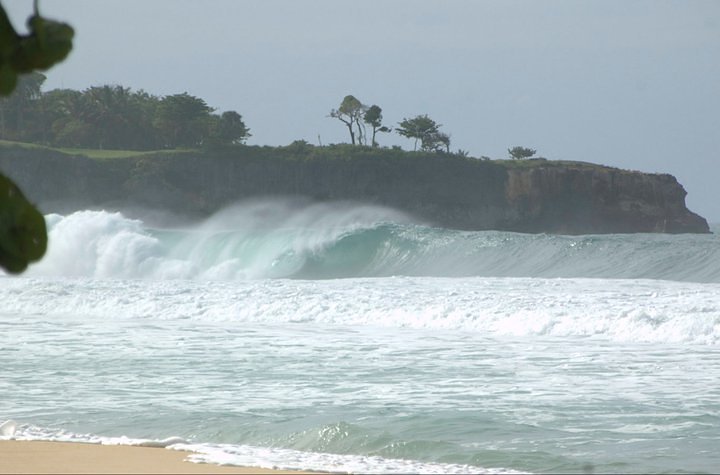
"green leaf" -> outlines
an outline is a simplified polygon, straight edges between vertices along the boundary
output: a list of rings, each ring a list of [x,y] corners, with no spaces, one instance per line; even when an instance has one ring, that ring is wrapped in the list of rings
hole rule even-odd
[[[29,18],[28,25],[31,35],[21,37],[16,50],[12,58],[12,63],[18,72],[25,73],[38,69],[45,70],[66,58],[72,48],[72,41],[74,34],[73,28],[64,23],[48,20],[36,15]]]
[[[11,273],[21,273],[26,270],[28,263],[26,260],[17,257],[11,254],[4,252],[0,247],[0,265],[7,271]]]
[[[0,66],[0,95],[7,95],[11,94],[15,87],[17,83],[17,72],[7,63],[2,63]]]
[[[6,177],[0,174],[0,266],[13,273],[23,272],[29,263],[38,260],[44,255],[47,245],[47,232],[44,217],[24,196],[18,187]]]
[[[18,40],[18,36],[9,19],[2,5],[0,3],[0,62],[2,62],[2,57],[8,57],[14,50]]]

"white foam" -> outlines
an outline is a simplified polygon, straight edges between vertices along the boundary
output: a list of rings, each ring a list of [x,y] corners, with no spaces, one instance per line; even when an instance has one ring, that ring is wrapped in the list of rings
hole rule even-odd
[[[12,314],[85,315],[97,318],[149,318],[165,320],[236,321],[272,323],[305,322],[309,323],[471,331],[486,334],[521,336],[531,335],[600,337],[618,341],[683,343],[720,345],[720,284],[700,284],[659,281],[597,280],[590,279],[442,278],[385,278],[318,281],[275,280],[228,282],[47,279],[12,278],[0,280],[0,298],[3,302],[3,312]]]
[[[220,212],[202,224],[174,230],[152,229],[141,221],[106,211],[79,211],[67,216],[48,215],[49,242],[47,255],[29,269],[29,275],[113,278],[229,280],[298,277],[302,278],[369,277],[390,275],[548,277],[650,278],[720,283],[720,244],[715,237],[702,235],[617,235],[576,237],[521,234],[489,231],[485,232],[459,231],[412,224],[408,216],[387,208],[348,203],[320,204],[276,199],[241,203]]]
[[[160,440],[121,437],[106,437],[93,434],[78,434],[66,431],[27,425],[19,425],[13,421],[7,421],[0,428],[6,426],[9,422],[13,422],[13,433],[0,435],[0,440],[36,440],[83,443],[106,445],[123,445],[162,448],[193,452],[187,458],[188,462],[292,470],[308,470],[337,473],[469,473],[510,474],[527,473],[503,468],[489,468],[465,465],[423,462],[400,459],[391,459],[374,456],[347,455],[313,452],[276,448],[268,448],[245,445],[198,443],[190,443],[179,437],[171,437]]]
[[[382,207],[352,204],[325,204],[295,203],[288,200],[266,200],[259,202],[249,202],[231,207],[218,213],[202,224],[182,231],[164,231],[175,236],[168,242],[163,242],[141,221],[127,218],[118,212],[96,211],[79,211],[66,216],[54,214],[45,217],[49,231],[48,250],[44,258],[29,269],[28,275],[111,278],[183,279],[228,280],[291,276],[302,268],[307,255],[315,253],[336,242],[342,235],[383,221],[405,222],[409,219],[399,212]]]
[[[17,423],[12,420],[8,420],[1,424],[0,425],[0,437],[12,437],[15,433],[17,427]]]
[[[254,467],[287,470],[297,469],[336,473],[386,473],[405,474],[409,473],[436,474],[465,474],[469,473],[510,474],[527,473],[503,468],[490,468],[466,465],[422,462],[402,459],[391,459],[373,456],[346,455],[300,451],[285,449],[256,447],[244,445],[214,444],[178,444],[170,448],[177,450],[185,450],[196,452],[187,458],[191,462]]]
[[[45,428],[27,424],[19,424],[18,422],[10,420],[0,425],[0,440],[18,440],[25,441],[40,440],[62,442],[72,442],[105,445],[123,445],[158,448],[167,448],[174,445],[181,444],[187,444],[188,441],[180,437],[174,436],[162,439],[155,439],[133,438],[124,436],[112,437],[101,436],[93,434],[79,434],[59,429]],[[2,430],[7,427],[7,430]]]
[[[113,277],[125,278],[140,277],[146,274],[157,266],[160,247],[158,240],[148,235],[144,230],[140,221],[125,218],[122,214],[99,211],[80,211],[65,217],[51,215],[46,218],[49,227],[48,240],[48,249],[45,257],[28,271],[30,275],[94,277],[98,278]]]

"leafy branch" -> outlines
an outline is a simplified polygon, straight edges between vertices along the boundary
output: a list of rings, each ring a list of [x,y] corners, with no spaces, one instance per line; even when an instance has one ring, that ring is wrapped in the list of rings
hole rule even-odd
[[[33,0],[33,14],[27,19],[28,34],[21,35],[14,29],[2,4],[0,4],[0,96],[6,96],[12,93],[17,84],[19,75],[31,73],[37,70],[46,70],[66,58],[72,48],[74,29],[65,23],[46,19],[40,15],[37,0]],[[47,233],[44,217],[25,197],[16,184],[6,177],[0,174],[0,266],[11,273],[19,273],[25,270],[30,262],[38,260],[44,255],[47,245]]]

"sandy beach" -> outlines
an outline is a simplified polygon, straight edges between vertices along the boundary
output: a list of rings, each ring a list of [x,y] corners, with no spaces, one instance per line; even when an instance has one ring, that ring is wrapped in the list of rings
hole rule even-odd
[[[0,474],[61,474],[65,473],[84,474],[108,474],[115,473],[138,474],[148,473],[159,474],[165,473],[188,474],[296,474],[301,472],[277,470],[249,467],[235,467],[193,463],[185,461],[189,453],[158,448],[123,446],[112,446],[91,444],[33,441],[0,441]]]

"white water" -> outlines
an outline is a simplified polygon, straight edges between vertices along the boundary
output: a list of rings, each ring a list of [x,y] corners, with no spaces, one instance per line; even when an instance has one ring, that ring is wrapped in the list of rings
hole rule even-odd
[[[152,444],[195,449],[194,461],[302,469],[362,472],[577,472],[591,469],[602,472],[713,472],[720,464],[720,293],[714,236],[529,237],[510,233],[466,233],[381,223],[395,219],[389,211],[365,207],[345,216],[320,209],[298,215],[290,227],[287,213],[274,206],[244,212],[266,216],[245,229],[226,217],[194,230],[158,231],[118,214],[93,212],[50,217],[51,245],[48,258],[22,278],[0,278],[0,367],[5,368],[0,389],[0,420],[17,420],[0,427],[0,437],[131,444]],[[266,278],[271,274],[301,276],[343,267],[356,277],[324,280]],[[637,274],[662,276],[666,280],[617,278],[630,272],[609,255],[615,269],[602,263],[607,249],[615,249]],[[389,269],[423,270],[422,275],[378,276]],[[685,257],[690,249],[706,261],[698,272]],[[482,270],[497,276],[464,275],[488,259],[493,262]],[[604,277],[583,274],[594,258]],[[461,262],[469,262],[462,276],[444,277]],[[505,277],[515,261],[525,277]],[[546,278],[546,274],[581,274],[571,278]],[[370,255],[372,265],[357,264]]]
[[[378,207],[342,205],[293,205],[284,201],[250,203],[231,208],[195,227],[184,229],[156,229],[117,213],[85,211],[66,216],[48,215],[50,241],[47,255],[27,273],[31,276],[50,276],[108,278],[231,280],[278,278],[329,279],[355,277],[384,277],[398,275],[461,277],[543,277],[642,278],[720,283],[720,238],[716,235],[637,235],[569,236],[534,235],[500,232],[467,232],[435,228],[410,223],[408,218],[394,211]]]
[[[236,282],[108,280],[82,279],[13,279],[5,281],[0,291],[4,313],[19,315],[80,315],[101,319],[111,314],[116,318],[236,323],[354,325],[394,328],[471,331],[486,335],[583,337],[592,336],[620,342],[686,343],[720,345],[720,284],[700,284],[644,280],[492,278],[437,278],[395,277],[387,278],[340,279],[329,281],[264,280]]]

